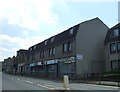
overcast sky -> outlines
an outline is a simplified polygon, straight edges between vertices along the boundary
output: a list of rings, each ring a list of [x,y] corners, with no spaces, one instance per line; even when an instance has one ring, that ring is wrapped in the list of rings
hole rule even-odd
[[[93,18],[98,17],[109,27],[111,27],[118,23],[118,2],[116,1],[107,2],[111,0],[109,0],[105,2],[93,2],[95,1],[84,2],[77,0],[0,0],[0,61],[2,61],[6,58],[9,57],[16,56],[16,51],[20,49],[28,49],[29,47],[42,41],[49,37],[59,33],[63,31],[68,28],[77,24]]]

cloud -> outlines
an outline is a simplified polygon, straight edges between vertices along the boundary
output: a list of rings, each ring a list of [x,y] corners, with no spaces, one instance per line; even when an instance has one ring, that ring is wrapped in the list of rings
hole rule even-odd
[[[21,31],[23,35],[29,35],[29,32],[27,30],[23,30]]]
[[[47,36],[33,36],[30,38],[25,38],[25,39],[17,37],[14,36],[14,37],[3,34],[1,36],[0,34],[0,39],[1,45],[0,43],[1,47],[0,45],[0,53],[1,51],[0,55],[1,53],[0,60],[4,60],[3,59],[8,57],[11,56],[15,55],[16,54],[16,50],[17,51],[20,49],[27,49],[31,46],[35,45],[35,44],[39,43],[47,38]]]
[[[17,25],[21,27],[30,29],[34,30],[38,30],[40,27],[42,23],[50,24],[54,24],[57,23],[58,19],[57,13],[56,15],[52,10],[52,3],[51,1],[53,0],[41,0],[43,1],[39,0],[0,0],[0,18],[4,18],[7,19],[9,24],[12,24]]]

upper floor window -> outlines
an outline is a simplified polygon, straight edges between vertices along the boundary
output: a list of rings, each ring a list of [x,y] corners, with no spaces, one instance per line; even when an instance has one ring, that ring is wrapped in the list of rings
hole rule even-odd
[[[73,34],[74,28],[73,28],[71,29],[70,30],[70,34]]]
[[[68,43],[63,44],[63,52],[71,51],[72,49],[72,45],[71,41],[66,42]]]
[[[34,48],[35,50],[37,46],[35,44]]]
[[[119,35],[119,30],[117,29],[115,29],[112,34],[112,36],[119,36],[120,34]]]
[[[45,44],[46,46],[48,41],[46,39]]]
[[[54,41],[55,37],[52,37],[51,39],[51,43]]]
[[[41,51],[40,56],[40,57],[44,57],[45,52],[43,51],[45,50]]]
[[[120,51],[120,41],[119,43],[118,41],[117,46],[118,51]]]
[[[110,53],[115,53],[117,49],[116,43],[112,43],[114,44],[110,44]]]
[[[49,51],[49,55],[52,55],[52,48],[50,48]]]
[[[31,46],[30,51],[32,51],[32,47]]]
[[[55,53],[55,46],[53,49],[53,56]]]
[[[55,53],[55,47],[51,48],[49,50],[49,55],[54,55]]]
[[[68,43],[68,51],[71,51],[72,49],[72,45],[70,41]]]
[[[63,44],[63,52],[66,52],[67,50],[67,43]]]

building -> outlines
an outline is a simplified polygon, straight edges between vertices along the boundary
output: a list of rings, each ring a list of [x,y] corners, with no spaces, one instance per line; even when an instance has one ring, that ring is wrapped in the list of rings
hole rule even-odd
[[[118,24],[114,26],[110,29],[108,31],[104,42],[105,46],[105,59],[106,63],[105,61],[106,65],[106,71],[109,71],[113,69],[119,69],[120,67],[120,23],[118,23]]]
[[[27,63],[27,50],[21,49],[18,51],[17,52],[16,60],[15,60],[17,63],[17,73],[21,73],[20,74],[24,72],[25,73],[27,71],[25,66]]]
[[[10,57],[6,58],[8,59],[4,59],[3,67],[4,71],[6,71],[8,73],[12,73],[13,71],[13,59]]]
[[[45,76],[53,78],[59,78],[64,76],[62,75],[67,75],[71,78],[82,78],[84,75],[85,74],[100,73],[104,71],[105,71],[105,66],[104,47],[104,40],[108,29],[109,29],[99,18],[95,18],[90,20],[89,20],[76,25],[62,32],[47,39],[42,42],[30,47],[28,50],[27,63],[26,67],[27,67],[31,74],[40,76],[44,77]]]

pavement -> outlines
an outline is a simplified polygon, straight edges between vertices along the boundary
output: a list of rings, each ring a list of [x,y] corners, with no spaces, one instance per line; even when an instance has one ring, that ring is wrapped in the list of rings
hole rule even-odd
[[[73,83],[73,82],[69,84],[67,89],[64,88],[63,86],[63,82],[61,81],[51,80],[36,78],[22,76],[18,76],[6,74],[3,74],[3,80],[2,78],[3,82],[2,85],[3,85],[2,89],[6,89],[6,88],[10,90],[16,90],[17,87],[20,90],[25,90],[23,89],[27,90],[32,89],[30,90],[112,90],[116,91],[120,90],[120,88],[116,86],[103,85],[99,85],[90,83]],[[102,81],[102,83],[106,83],[104,82]],[[109,83],[111,84],[110,81]],[[6,86],[7,84],[7,88]]]

